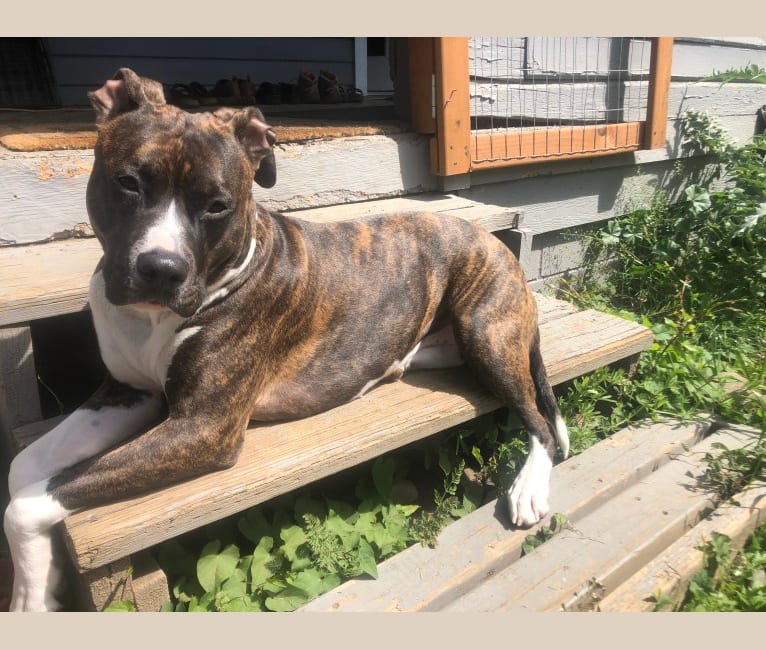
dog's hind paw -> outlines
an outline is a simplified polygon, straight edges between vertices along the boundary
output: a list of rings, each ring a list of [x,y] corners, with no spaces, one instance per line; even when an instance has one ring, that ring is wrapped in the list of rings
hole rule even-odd
[[[530,453],[523,467],[508,492],[508,501],[511,523],[516,526],[531,526],[541,520],[549,511],[548,499],[549,495],[549,486],[552,463],[545,450],[536,438],[532,438]]]

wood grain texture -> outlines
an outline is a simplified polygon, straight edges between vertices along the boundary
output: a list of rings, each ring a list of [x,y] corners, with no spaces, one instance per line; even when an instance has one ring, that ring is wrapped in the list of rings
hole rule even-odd
[[[471,166],[473,170],[489,169],[495,167],[503,167],[516,164],[527,164],[536,160],[585,158],[598,155],[630,152],[639,149],[644,125],[635,122],[630,123],[590,126],[580,126],[497,131],[489,134],[478,132],[471,136]]]
[[[36,370],[33,354],[31,332],[28,326],[0,327],[0,407],[3,411],[0,419],[5,427],[14,428],[22,424],[38,420],[41,416]]]
[[[436,112],[436,141],[437,145],[436,166],[431,168],[432,173],[443,176],[467,173],[470,167],[469,141],[470,127],[470,114],[468,42],[467,38],[444,37],[435,39],[434,61],[436,84],[435,102]]]
[[[448,526],[440,533],[436,549],[414,545],[379,565],[377,581],[351,580],[306,605],[304,611],[437,611],[518,560],[526,536],[535,533],[548,519],[529,529],[512,529],[508,522],[506,504],[497,499]],[[706,425],[660,423],[625,429],[580,454],[554,466],[551,479],[551,511],[564,513],[571,521],[582,518],[632,485],[643,480],[677,454],[700,439]]]
[[[714,442],[721,442],[730,447],[741,447],[744,441],[742,434],[731,430],[721,430],[712,434],[689,450],[679,454],[647,478],[628,488],[591,513],[572,522],[571,526],[465,595],[450,602],[443,610],[452,612],[549,611],[583,611],[592,609],[599,600],[687,531],[715,508],[716,495],[704,485],[703,479],[707,465],[702,458]]]
[[[759,483],[734,496],[731,501],[720,505],[702,521],[631,576],[610,593],[597,603],[597,610],[603,612],[649,612],[655,609],[655,597],[660,594],[677,606],[684,600],[689,583],[696,573],[704,568],[704,556],[701,546],[712,538],[713,532],[729,536],[732,551],[740,550],[755,528],[766,521],[766,484]]]
[[[653,80],[649,90],[647,110],[645,137],[645,148],[652,149],[664,147],[666,139],[666,131],[668,112],[668,96],[671,77],[671,70],[673,51],[673,37],[657,37],[652,40],[652,49],[650,67],[650,74]]]
[[[86,308],[88,284],[93,270],[101,256],[101,249],[95,237],[61,241],[25,247],[0,247],[0,326],[78,311]],[[447,212],[483,226],[491,231],[517,226],[520,213],[513,208],[482,204],[453,195],[425,193],[411,198],[399,197],[377,201],[349,204],[286,212],[303,219],[316,222],[331,222],[394,212]]]
[[[297,488],[499,407],[500,402],[486,393],[462,368],[456,370],[413,373],[400,382],[380,386],[362,399],[304,420],[256,427],[248,433],[238,462],[231,469],[201,477],[145,496],[75,514],[64,522],[65,534],[78,570],[89,570]],[[651,336],[645,328],[622,319],[585,312],[565,314],[563,309],[552,309],[558,317],[541,324],[542,348],[551,381],[555,384],[648,346]]]

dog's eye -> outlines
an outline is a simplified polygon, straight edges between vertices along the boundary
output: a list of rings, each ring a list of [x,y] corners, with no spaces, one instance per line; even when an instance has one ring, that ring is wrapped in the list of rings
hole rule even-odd
[[[119,183],[121,187],[131,192],[139,192],[139,186],[138,181],[135,177],[128,175],[122,175],[117,178],[117,182]]]
[[[228,205],[221,200],[214,201],[208,206],[206,211],[208,215],[221,215],[228,210]]]

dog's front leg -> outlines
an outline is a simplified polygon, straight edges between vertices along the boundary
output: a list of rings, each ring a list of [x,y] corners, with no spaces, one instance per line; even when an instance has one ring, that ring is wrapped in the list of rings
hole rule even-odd
[[[64,469],[115,445],[157,422],[162,413],[163,403],[161,396],[134,389],[108,378],[90,399],[53,429],[20,452],[12,461],[8,481],[11,500],[4,517],[4,527],[14,566],[14,580],[11,611],[57,609],[56,593],[61,573],[52,550],[51,527],[70,512],[45,491],[46,482]]]
[[[246,416],[239,422],[232,423],[219,417],[171,416],[157,426],[117,447],[68,467],[52,477],[39,480],[16,489],[6,513],[5,524],[19,578],[15,583],[11,606],[13,610],[49,610],[57,607],[54,594],[56,574],[51,545],[51,529],[68,515],[80,509],[129,497],[211,471],[230,466],[237,457],[246,423]]]

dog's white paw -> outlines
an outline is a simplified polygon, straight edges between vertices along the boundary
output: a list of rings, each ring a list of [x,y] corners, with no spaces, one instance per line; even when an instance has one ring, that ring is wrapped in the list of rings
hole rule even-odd
[[[64,518],[70,512],[44,491],[48,481],[42,481],[21,489],[15,494],[6,510],[4,518],[4,529],[10,549],[14,567],[14,580],[10,611],[46,611],[57,610],[60,606],[55,595],[60,585],[62,573],[54,558],[51,533],[53,526]]]
[[[530,450],[529,455],[521,471],[516,478],[508,493],[508,501],[511,523],[516,526],[530,526],[541,520],[549,511],[548,499],[549,495],[549,486],[552,463],[541,443],[535,438],[531,438]]]

